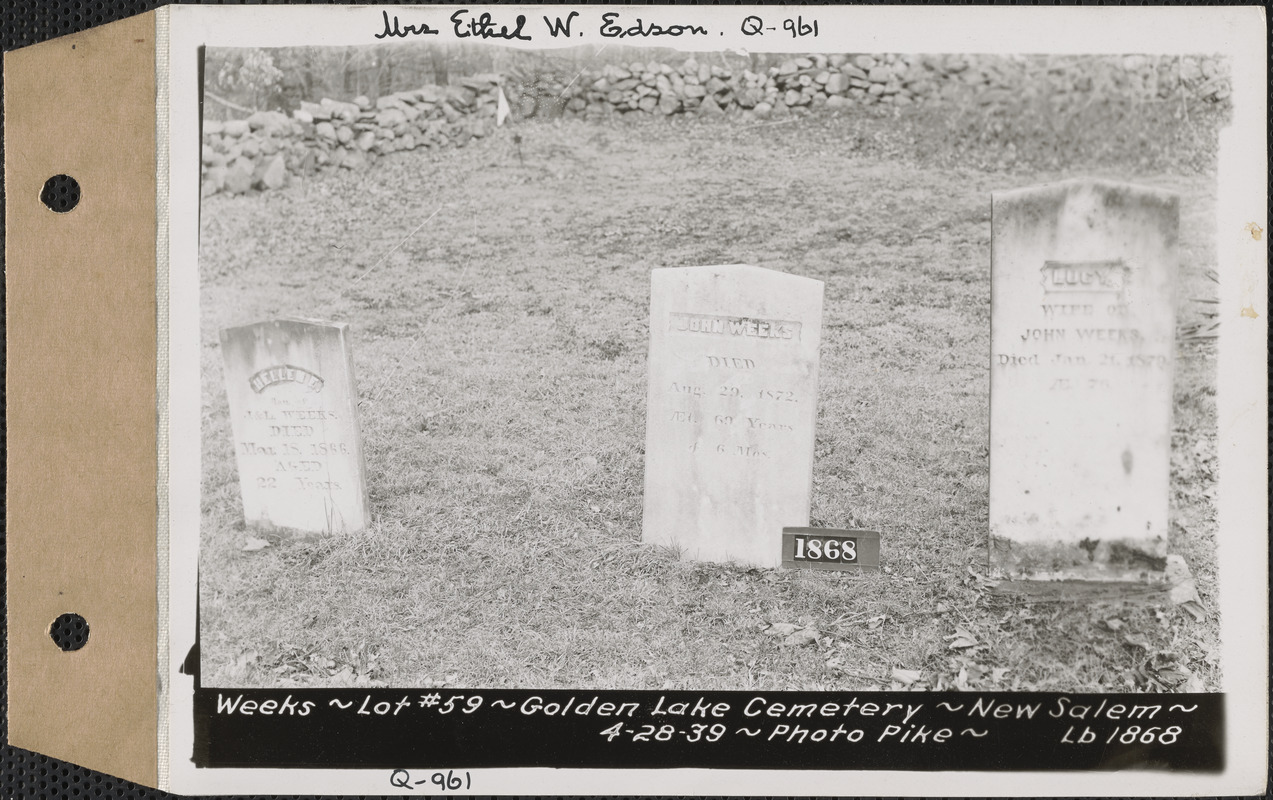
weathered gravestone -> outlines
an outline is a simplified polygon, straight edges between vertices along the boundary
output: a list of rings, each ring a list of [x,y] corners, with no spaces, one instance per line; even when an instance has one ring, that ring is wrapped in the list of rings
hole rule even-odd
[[[331,534],[365,529],[368,518],[363,456],[357,419],[356,392],[347,325],[311,320],[281,319],[223,330],[220,336],[226,385],[245,517],[249,525],[265,529],[281,528],[308,534]]]
[[[1169,192],[1102,181],[1077,180],[992,195],[990,494],[991,567],[998,575],[1041,580],[1161,581],[1166,561],[1177,257],[1178,197]]]
[[[730,265],[652,270],[643,535],[645,542],[679,547],[687,559],[779,567],[782,560],[782,528],[809,524],[823,282],[752,266]]]

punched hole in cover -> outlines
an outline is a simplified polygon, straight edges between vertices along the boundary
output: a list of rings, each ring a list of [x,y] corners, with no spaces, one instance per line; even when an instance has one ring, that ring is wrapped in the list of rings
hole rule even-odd
[[[40,195],[41,202],[52,211],[59,213],[66,213],[75,208],[80,199],[81,191],[78,182],[73,178],[64,174],[59,174],[48,179],[45,183]]]
[[[63,613],[50,625],[49,634],[53,641],[61,650],[69,652],[81,649],[87,643],[89,635],[89,627],[86,621],[81,615],[73,613]]]

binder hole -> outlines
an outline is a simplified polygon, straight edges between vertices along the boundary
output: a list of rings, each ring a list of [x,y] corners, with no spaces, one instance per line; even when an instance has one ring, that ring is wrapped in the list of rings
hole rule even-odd
[[[56,645],[63,651],[74,651],[82,648],[87,642],[89,634],[89,626],[83,617],[74,613],[67,613],[59,616],[52,624],[49,631],[50,636]]]
[[[58,213],[65,213],[70,211],[78,204],[80,197],[80,186],[74,178],[63,174],[54,176],[46,181],[40,196],[41,201],[51,210]]]

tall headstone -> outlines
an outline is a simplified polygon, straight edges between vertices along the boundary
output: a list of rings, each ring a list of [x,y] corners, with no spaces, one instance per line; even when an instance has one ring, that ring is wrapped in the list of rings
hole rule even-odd
[[[990,482],[991,568],[1000,576],[1040,580],[1156,581],[1164,577],[1167,543],[1177,258],[1178,196],[1161,190],[1094,180],[1075,180],[992,195]]]
[[[247,525],[263,529],[284,529],[304,534],[335,534],[360,531],[368,524],[367,496],[361,438],[357,420],[357,397],[347,324],[298,319],[281,319],[222,330],[220,338],[242,500]]]
[[[748,265],[653,269],[650,312],[643,542],[679,547],[686,559],[779,567],[782,561],[782,529],[808,525],[811,491],[823,282]]]

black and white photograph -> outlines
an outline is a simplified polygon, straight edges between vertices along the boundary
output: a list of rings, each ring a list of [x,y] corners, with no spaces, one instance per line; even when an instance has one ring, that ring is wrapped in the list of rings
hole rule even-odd
[[[1246,66],[1216,48],[1003,48],[862,46],[868,39],[823,35],[835,14],[739,8],[716,44],[706,13],[408,11],[358,12],[367,36],[253,35],[200,47],[198,165],[173,158],[187,188],[198,174],[197,257],[174,267],[173,331],[199,331],[177,363],[198,381],[197,642],[181,671],[195,676],[195,767],[319,765],[254,756],[234,743],[270,702],[392,727],[402,714],[467,715],[490,731],[498,712],[524,726],[588,717],[576,734],[522,726],[512,766],[829,768],[833,747],[865,742],[842,769],[1224,769],[1223,693],[1233,690],[1231,583],[1223,580],[1235,533],[1221,530],[1225,317],[1224,150]],[[1057,745],[992,759],[1009,734],[983,720],[1037,717],[1056,728]],[[371,752],[351,727],[337,749],[349,765],[397,766]],[[933,745],[991,736],[975,764]],[[799,715],[860,720],[862,728],[800,729]],[[664,763],[646,741],[680,741],[690,754]],[[405,769],[386,774],[395,792],[414,786]],[[1197,708],[1211,723],[1176,724]],[[941,712],[973,721],[943,728]]]
[[[1022,56],[909,53],[689,53],[634,47],[553,52],[379,44],[357,47],[209,48],[204,66],[200,272],[204,416],[199,638],[206,686],[431,686],[650,689],[901,689],[1120,692],[1216,691],[1221,677],[1215,580],[1216,336],[1215,196],[1217,133],[1230,116],[1227,60],[1219,56]],[[820,529],[875,532],[876,564],[860,564]],[[799,528],[803,563],[782,564],[782,528]],[[1076,578],[1057,592],[1014,589],[1015,579]],[[991,519],[1004,562],[991,561]],[[1004,434],[989,421],[1002,401]]]
[[[111,778],[184,795],[780,796],[1250,796],[1268,784],[1268,95],[1266,11],[1242,6],[308,5],[252,5],[179,3],[31,31],[4,55],[6,422],[6,754],[18,794]]]

